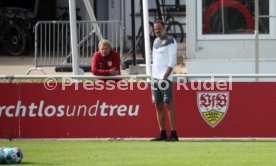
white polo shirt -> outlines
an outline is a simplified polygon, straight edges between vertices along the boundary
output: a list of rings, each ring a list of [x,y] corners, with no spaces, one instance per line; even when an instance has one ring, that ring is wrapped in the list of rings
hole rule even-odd
[[[160,38],[156,38],[153,45],[153,50],[152,57],[153,55],[152,73],[152,77],[156,79],[163,79],[164,76],[168,67],[170,67],[174,68],[174,67],[176,64],[177,55],[176,57],[177,49],[177,44],[175,40],[172,36],[168,35],[166,39],[161,40]],[[171,81],[173,81],[173,72],[169,75],[168,79]]]

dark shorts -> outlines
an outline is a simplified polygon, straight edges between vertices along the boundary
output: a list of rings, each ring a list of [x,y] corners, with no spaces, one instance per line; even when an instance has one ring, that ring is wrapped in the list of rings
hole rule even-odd
[[[151,83],[152,99],[153,103],[157,104],[160,103],[173,103],[173,83],[171,81],[167,80],[152,79]]]

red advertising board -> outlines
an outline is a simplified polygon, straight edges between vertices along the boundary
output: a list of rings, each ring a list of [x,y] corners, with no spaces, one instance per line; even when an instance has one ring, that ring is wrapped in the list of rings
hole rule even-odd
[[[159,131],[155,112],[155,108],[151,101],[151,96],[150,85],[146,84],[142,86],[137,83],[128,83],[128,88],[122,89],[117,88],[113,89],[98,89],[92,88],[88,89],[81,83],[77,83],[65,88],[62,84],[58,84],[54,90],[48,90],[43,83],[23,83],[21,84],[0,84],[0,138],[108,138],[112,137],[132,138],[153,137],[157,135]],[[276,137],[276,83],[270,82],[260,83],[240,82],[232,83],[231,88],[224,90],[215,89],[209,90],[203,89],[196,87],[190,83],[183,85],[175,83],[174,88],[175,105],[177,118],[177,128],[179,137],[196,137],[194,138],[210,137]]]

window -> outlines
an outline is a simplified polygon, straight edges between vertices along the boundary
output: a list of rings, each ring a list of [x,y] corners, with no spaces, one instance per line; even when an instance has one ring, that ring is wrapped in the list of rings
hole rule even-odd
[[[198,9],[201,9],[199,13],[200,18],[199,23],[200,27],[197,29],[200,30],[200,35],[203,39],[209,36],[219,36],[224,35],[231,36],[235,35],[240,37],[240,35],[246,36],[254,34],[255,24],[255,12],[254,14],[255,7],[254,0],[198,0]],[[260,17],[259,24],[260,29],[260,34],[270,34],[270,29],[271,19],[267,17]],[[259,0],[260,15],[263,16],[274,15],[270,13],[270,0]]]

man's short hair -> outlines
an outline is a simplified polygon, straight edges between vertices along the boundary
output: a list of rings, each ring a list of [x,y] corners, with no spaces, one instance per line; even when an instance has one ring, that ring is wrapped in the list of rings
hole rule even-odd
[[[159,23],[160,24],[164,27],[165,27],[165,22],[164,24],[163,20],[159,19],[157,19],[154,21],[154,25],[155,24]]]
[[[112,49],[112,45],[111,45],[110,41],[109,41],[106,39],[101,39],[98,45],[99,49],[101,45],[104,45],[110,48],[111,49]]]

